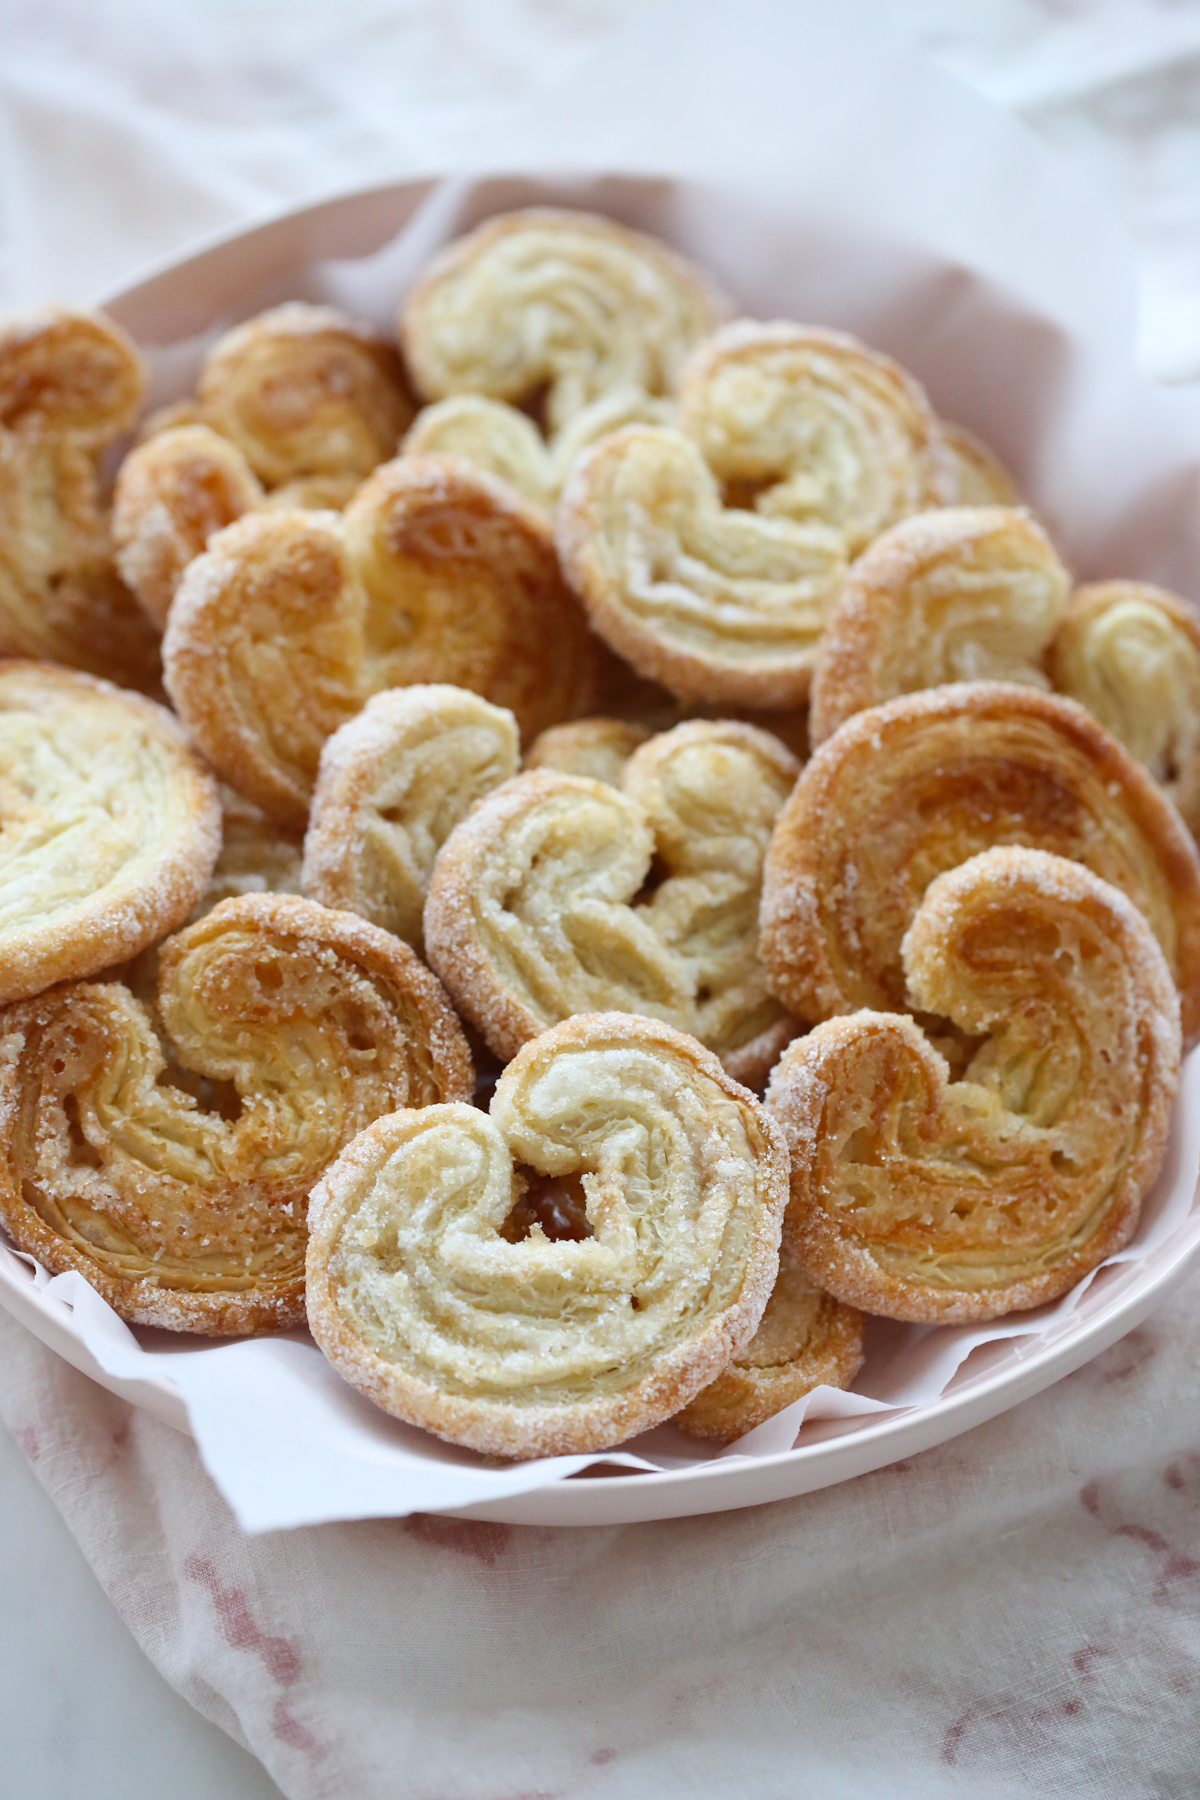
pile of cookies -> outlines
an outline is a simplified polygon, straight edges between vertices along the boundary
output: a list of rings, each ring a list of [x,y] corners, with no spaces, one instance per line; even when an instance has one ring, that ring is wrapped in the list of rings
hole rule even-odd
[[[215,1335],[274,1331],[303,1323],[345,1378],[402,1420],[502,1457],[601,1449],[671,1417],[697,1436],[734,1439],[819,1383],[847,1386],[862,1363],[863,1312],[918,1322],[984,1320],[1055,1298],[1130,1237],[1163,1158],[1183,1048],[1200,1030],[1200,625],[1185,601],[1139,582],[1074,586],[1053,545],[990,450],[938,417],[912,375],[847,335],[799,324],[742,320],[706,277],[662,244],[594,215],[542,209],[493,218],[438,256],[403,302],[395,341],[328,308],[293,302],[235,327],[208,354],[193,396],[138,422],[146,378],[139,352],[110,320],[59,310],[0,326],[0,866],[0,1222],[50,1271],[79,1270],[126,1320]]]

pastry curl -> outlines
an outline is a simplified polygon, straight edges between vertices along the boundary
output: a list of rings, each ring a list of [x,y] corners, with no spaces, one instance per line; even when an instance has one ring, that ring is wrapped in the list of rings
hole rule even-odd
[[[1010,473],[988,446],[965,427],[940,420],[939,430],[953,460],[957,477],[955,503],[960,506],[990,506],[1017,507],[1021,505],[1020,493]]]
[[[739,320],[722,328],[698,351],[685,372],[679,395],[681,429],[693,438],[728,496],[753,504],[760,514],[826,526],[838,533],[848,557],[854,557],[879,533],[909,514],[956,501],[959,487],[956,466],[923,390],[909,373],[847,334],[786,323]]]
[[[1054,686],[1088,708],[1165,789],[1193,833],[1200,833],[1200,624],[1194,609],[1166,590],[1140,582],[1112,581],[1083,586],[1076,591],[1051,648],[1049,668]]]
[[[302,843],[298,837],[280,829],[255,806],[227,787],[222,794],[222,835],[221,848],[206,891],[192,917],[201,917],[224,899],[259,893],[301,894],[302,890]]]
[[[659,1023],[612,1014],[575,1017],[526,1046],[500,1077],[489,1116],[469,1106],[448,1106],[381,1119],[350,1146],[311,1195],[307,1309],[314,1338],[342,1375],[385,1410],[448,1439],[494,1455],[525,1457],[602,1449],[666,1419],[705,1385],[753,1335],[774,1280],[788,1168],[779,1135],[758,1104],[696,1042]],[[590,1232],[579,1241],[552,1241],[537,1227],[513,1242],[504,1227],[529,1186],[582,1189]]]
[[[527,737],[567,717],[592,712],[603,695],[609,661],[562,581],[547,526],[513,491],[460,459],[403,457],[376,470],[341,518],[329,513],[265,512],[248,515],[213,538],[208,551],[187,566],[164,637],[165,682],[188,731],[225,779],[283,824],[303,828],[322,744],[377,691],[436,679],[464,687],[512,710]]]
[[[634,669],[688,699],[768,708],[794,706],[807,697],[816,647],[847,570],[840,535],[825,528],[723,507],[716,485],[696,446],[675,430],[630,426],[598,443],[577,462],[560,500],[556,535],[564,572],[586,607],[594,628]]]
[[[741,1437],[819,1385],[847,1389],[862,1366],[864,1326],[860,1312],[813,1287],[788,1249],[782,1248],[776,1282],[756,1334],[721,1374],[672,1420],[690,1436],[728,1441]]]
[[[467,393],[515,403],[543,398],[547,428],[552,437],[589,404],[618,388],[637,388],[650,397],[672,394],[686,357],[727,312],[725,301],[696,269],[655,240],[594,215],[540,207],[501,215],[449,246],[430,266],[405,301],[399,320],[401,340],[417,389],[429,401]]]
[[[126,335],[100,315],[53,309],[0,323],[0,654],[37,658],[87,670],[125,685],[155,690],[159,674],[157,635],[123,584],[114,565],[110,525],[98,468],[103,451],[133,422],[146,380],[142,360]]]
[[[904,697],[853,716],[814,753],[776,824],[765,863],[760,950],[773,990],[797,1016],[814,1021],[863,1007],[902,1012],[906,1005],[900,943],[932,878],[994,844],[1015,844],[1071,857],[1123,891],[1147,917],[1181,992],[1183,1031],[1190,1042],[1200,1030],[1200,858],[1180,819],[1147,774],[1080,706],[1052,695],[1005,683],[965,683]]]
[[[431,683],[379,693],[327,741],[322,752],[304,851],[303,889],[325,905],[353,911],[399,936],[423,954],[422,912],[435,857],[453,828],[480,798],[516,773],[520,762],[518,727],[512,713],[457,687]]]
[[[89,676],[50,665],[13,661],[0,664],[0,1002],[32,995],[55,982],[94,973],[122,957],[132,956],[184,920],[206,887],[220,844],[220,810],[216,784],[186,743],[173,717],[162,707]]]
[[[890,1317],[931,1323],[985,1319],[1052,1300],[1130,1239],[1165,1150],[1181,1052],[1177,997],[1160,950],[1141,914],[1121,893],[1082,866],[1039,851],[1003,846],[977,855],[931,882],[903,942],[904,967],[914,1008],[948,1018],[976,1045],[963,1079],[956,1081],[911,1017],[863,1011],[828,1021],[790,1047],[773,1076],[767,1103],[790,1143],[792,1185],[784,1238],[812,1280],[850,1303]]]
[[[229,900],[160,947],[156,1005],[148,1009],[118,982],[62,986],[0,1012],[0,1217],[18,1245],[55,1273],[75,1268],[129,1321],[218,1335],[277,1330],[303,1322],[306,1195],[319,1174],[358,1131],[394,1108],[465,1099],[471,1092],[470,1053],[439,985],[406,946],[363,922],[299,899],[259,895]]]
[[[816,746],[852,714],[900,695],[959,681],[991,679],[1049,687],[1044,665],[1048,646],[1066,610],[1071,580],[1044,531],[1025,512],[995,507],[942,509],[908,518],[878,537],[855,563],[832,610],[816,658],[808,730]]]
[[[535,740],[524,758],[525,769],[545,768],[605,782],[614,787],[619,786],[623,771],[633,753],[653,735],[649,728],[632,721],[599,717],[581,720],[548,729]]]
[[[503,1061],[545,1028],[578,1012],[618,1010],[658,1018],[689,1032],[719,1054],[734,1077],[751,1085],[763,1078],[795,1028],[769,994],[755,950],[762,858],[771,826],[795,779],[797,764],[778,741],[743,724],[695,722],[648,741],[625,765],[620,788],[547,770],[528,771],[485,798],[451,835],[436,860],[424,917],[426,955],[460,1008]]]

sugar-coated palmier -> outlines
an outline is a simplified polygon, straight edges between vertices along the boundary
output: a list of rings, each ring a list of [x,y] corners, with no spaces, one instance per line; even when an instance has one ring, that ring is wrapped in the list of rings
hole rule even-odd
[[[159,675],[157,636],[117,574],[107,505],[102,496],[99,465],[103,452],[131,424],[141,400],[146,374],[135,346],[104,316],[55,308],[0,322],[0,653],[42,659],[83,669],[126,685],[155,690]]]
[[[904,694],[957,681],[996,679],[1047,688],[1046,652],[1067,606],[1071,579],[1042,528],[1021,510],[996,507],[954,507],[911,516],[883,533],[855,562],[832,609],[816,658],[809,721],[811,741],[818,744],[854,713]]]
[[[921,386],[897,364],[844,333],[787,323],[738,320],[722,328],[698,351],[684,373],[679,396],[681,429],[693,439],[729,498],[752,502],[758,513],[826,526],[838,534],[850,558],[882,531],[908,514],[957,501],[959,484],[954,460]]]
[[[848,1389],[863,1363],[863,1319],[859,1312],[814,1287],[787,1248],[782,1247],[777,1278],[756,1334],[728,1366],[672,1420],[690,1436],[728,1441],[740,1437],[820,1385]]]
[[[319,1346],[348,1381],[393,1415],[488,1454],[522,1457],[596,1450],[618,1443],[678,1412],[754,1335],[775,1276],[788,1169],[780,1135],[763,1110],[697,1042],[658,1022],[609,1013],[571,1018],[527,1045],[500,1076],[488,1115],[468,1106],[445,1106],[382,1118],[351,1144],[312,1193],[307,1268],[308,1321]],[[573,1241],[553,1241],[536,1225],[516,1241],[505,1227],[531,1187],[582,1192],[590,1233]]]
[[[514,715],[463,689],[441,683],[388,690],[373,697],[361,712],[336,731],[323,748],[304,847],[303,889],[321,903],[359,913],[423,952],[422,913],[434,860],[446,837],[479,799],[516,773],[520,763],[519,732]]]
[[[992,506],[1015,507],[1021,505],[1021,497],[1013,477],[991,448],[965,427],[943,420],[939,420],[939,430],[955,464],[956,480],[955,504],[962,506]]]
[[[554,436],[586,406],[619,388],[635,388],[652,397],[672,394],[687,356],[727,313],[727,304],[699,271],[658,241],[593,214],[536,207],[495,217],[445,249],[423,274],[402,307],[399,326],[408,365],[420,394],[429,401],[467,393],[515,403],[541,399],[548,432]]]
[[[468,1098],[472,1087],[470,1052],[440,986],[404,944],[364,922],[290,896],[255,895],[227,901],[160,947],[154,1005],[146,1006],[117,981],[60,986],[0,1012],[0,1217],[16,1243],[54,1273],[76,1268],[126,1320],[221,1336],[280,1329],[303,1322],[306,1195],[323,1169],[355,1134],[384,1112]]]
[[[600,636],[641,674],[687,699],[766,708],[795,706],[807,697],[817,645],[846,572],[841,535],[827,528],[723,506],[717,485],[695,445],[676,430],[632,425],[601,441],[577,461],[561,498],[555,531],[563,569]]]
[[[188,566],[173,606],[164,644],[165,683],[189,733],[227,781],[283,823],[303,827],[323,743],[373,692],[433,680],[465,687],[513,711],[526,737],[569,717],[594,711],[604,692],[610,662],[562,580],[548,529],[540,515],[504,484],[455,457],[402,457],[377,469],[342,515],[281,511],[250,514],[214,537],[207,552]]]
[[[633,753],[654,734],[648,727],[630,720],[596,717],[549,728],[538,736],[524,757],[525,769],[545,768],[602,781],[617,787],[625,767]]]
[[[1042,852],[1003,845],[977,855],[931,882],[903,942],[904,965],[913,1007],[952,1021],[974,1046],[963,1078],[957,1081],[911,1017],[865,1010],[825,1022],[790,1047],[773,1075],[766,1105],[785,1131],[791,1156],[791,1192],[784,1239],[812,1279],[847,1302],[890,1317],[930,1323],[985,1319],[1050,1301],[1128,1241],[1165,1152],[1181,1052],[1177,993],[1146,920],[1123,894],[1079,864]]]
[[[1023,845],[1078,860],[1128,895],[1148,919],[1180,990],[1185,1040],[1200,1032],[1200,866],[1195,843],[1152,779],[1080,705],[1027,687],[985,682],[958,684],[905,697],[854,715],[813,754],[777,822],[765,861],[760,949],[773,990],[797,1016],[813,1022],[864,1007],[897,1012],[907,1007],[900,943],[932,878],[995,844]]]
[[[1118,580],[1086,585],[1076,590],[1051,648],[1049,666],[1054,687],[1086,706],[1161,783],[1194,834],[1200,832],[1200,624],[1195,609],[1169,591],[1141,582]]]
[[[772,826],[799,768],[778,740],[741,723],[691,722],[648,741],[624,765],[619,787],[542,768],[522,774],[487,796],[452,833],[435,862],[424,918],[426,954],[461,1010],[502,1060],[553,1023],[579,1012],[620,1010],[661,1019],[693,1034],[721,1056],[731,1074],[751,1085],[762,1080],[796,1027],[770,995],[755,949],[763,852]]]
[[[183,921],[206,888],[220,845],[220,805],[215,782],[165,708],[93,677],[49,664],[0,661],[0,1002],[31,995],[57,981],[88,975],[137,952]]]

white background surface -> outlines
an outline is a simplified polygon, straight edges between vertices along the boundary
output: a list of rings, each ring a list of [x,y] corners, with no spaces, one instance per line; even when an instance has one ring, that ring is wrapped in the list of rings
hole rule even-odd
[[[638,0],[258,0],[0,0],[0,301],[7,305],[86,296],[201,233],[312,194],[398,173],[462,121],[532,90],[572,64],[615,23],[639,10]],[[1016,107],[1090,170],[1122,211],[1138,245],[1143,297],[1141,362],[1160,376],[1180,380],[1200,373],[1200,5],[1057,0],[891,0],[937,53],[985,91]],[[14,1443],[0,1433],[0,1686],[5,1724],[0,1792],[17,1800],[106,1799],[154,1793],[239,1800],[277,1792],[258,1764],[187,1707],[151,1670],[117,1619]]]

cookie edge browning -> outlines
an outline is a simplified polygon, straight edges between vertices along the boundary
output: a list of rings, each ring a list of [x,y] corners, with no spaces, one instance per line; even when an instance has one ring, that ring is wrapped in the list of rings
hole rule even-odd
[[[266,1296],[242,1290],[201,1293],[111,1276],[68,1241],[51,1230],[21,1195],[19,1174],[9,1161],[10,1123],[21,1098],[17,1080],[20,1050],[10,1051],[6,1041],[40,1010],[46,1013],[65,995],[64,984],[0,1012],[0,1205],[0,1220],[20,1250],[33,1256],[53,1274],[77,1271],[120,1317],[133,1324],[214,1337],[254,1336],[305,1324],[304,1272],[277,1292]],[[304,942],[304,923],[319,930],[327,945],[359,962],[374,960],[389,983],[416,995],[419,1008],[428,1019],[431,1060],[449,1085],[449,1100],[469,1100],[474,1087],[471,1055],[457,1018],[440,984],[407,945],[366,921],[294,895],[256,894],[232,897],[164,942],[160,956],[160,982],[196,942],[219,935],[228,926],[265,921],[269,928]]]
[[[775,1069],[763,1104],[783,1129],[790,1156],[790,1195],[782,1239],[813,1284],[864,1312],[913,1323],[948,1324],[980,1322],[1031,1309],[1064,1295],[1077,1281],[1128,1242],[1136,1230],[1144,1200],[1160,1170],[1166,1152],[1177,1089],[1181,1050],[1176,989],[1148,922],[1128,898],[1081,863],[1016,846],[996,846],[933,879],[913,923],[929,921],[945,908],[973,862],[1001,857],[1057,864],[1056,880],[1077,886],[1077,898],[1105,908],[1119,924],[1138,991],[1137,1001],[1150,1101],[1137,1149],[1103,1225],[1073,1257],[1040,1275],[1026,1276],[995,1290],[913,1288],[905,1278],[882,1276],[868,1247],[845,1240],[806,1184],[820,1134],[821,1115],[831,1084],[824,1072],[866,1031],[900,1035],[922,1066],[929,1089],[941,1095],[952,1082],[946,1063],[910,1016],[866,1009],[828,1019],[791,1046]]]
[[[517,1074],[560,1049],[595,1047],[606,1038],[661,1048],[685,1057],[731,1099],[749,1109],[764,1142],[758,1183],[760,1208],[738,1302],[709,1322],[698,1338],[665,1353],[642,1383],[624,1394],[558,1407],[507,1408],[502,1401],[477,1401],[442,1393],[421,1378],[403,1373],[365,1346],[344,1322],[331,1291],[328,1270],[340,1226],[390,1152],[389,1132],[407,1113],[391,1114],[365,1129],[327,1170],[310,1195],[306,1294],[310,1331],[332,1366],[352,1386],[386,1412],[448,1441],[511,1460],[603,1451],[669,1419],[709,1383],[754,1336],[772,1290],[778,1266],[779,1229],[788,1194],[788,1153],[783,1133],[756,1097],[731,1078],[710,1051],[673,1027],[635,1014],[577,1014],[541,1034],[520,1051],[511,1066]]]
[[[210,769],[188,740],[173,713],[153,700],[94,675],[46,662],[4,657],[0,662],[0,698],[6,677],[15,671],[100,696],[129,711],[175,752],[181,776],[190,787],[189,815],[172,845],[159,853],[150,872],[103,905],[101,918],[75,918],[68,926],[39,926],[37,938],[50,940],[41,950],[14,951],[13,940],[0,938],[0,1006],[31,997],[54,984],[83,979],[131,957],[183,923],[206,890],[221,847],[222,818],[219,788]]]
[[[1200,854],[1180,815],[1152,778],[1082,705],[1063,696],[1008,682],[971,682],[918,691],[853,715],[813,752],[778,818],[765,854],[759,948],[771,991],[799,1018],[814,1023],[860,1010],[841,995],[826,955],[809,845],[815,822],[827,813],[844,756],[864,746],[887,753],[882,735],[893,723],[1027,714],[1074,740],[1127,796],[1133,790],[1132,816],[1156,850],[1174,906],[1177,930],[1178,983],[1185,1050],[1200,1038]]]

